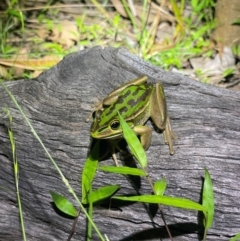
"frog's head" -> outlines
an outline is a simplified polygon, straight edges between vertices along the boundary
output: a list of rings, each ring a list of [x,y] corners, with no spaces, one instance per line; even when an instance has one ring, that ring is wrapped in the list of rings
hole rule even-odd
[[[111,108],[107,108],[105,109],[96,111],[93,122],[91,126],[91,135],[93,138],[100,139],[116,139],[122,137],[122,130],[119,119],[117,111],[113,111],[109,109]],[[128,123],[131,128],[134,125],[130,122],[126,122]]]

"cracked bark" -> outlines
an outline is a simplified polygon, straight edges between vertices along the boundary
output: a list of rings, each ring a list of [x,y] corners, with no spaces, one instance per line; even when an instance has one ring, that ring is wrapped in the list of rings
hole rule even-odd
[[[164,143],[162,134],[153,131],[152,144],[147,152],[149,163],[149,172],[154,180],[164,177],[169,181],[166,195],[186,197],[196,201],[200,200],[205,166],[209,170],[213,181],[216,207],[213,227],[209,231],[207,240],[229,240],[229,237],[240,231],[239,187],[240,179],[240,97],[239,93],[199,83],[181,75],[164,71],[146,62],[122,49],[104,48],[97,47],[69,55],[57,65],[42,74],[34,80],[21,80],[5,83],[20,104],[42,140],[79,196],[80,196],[79,178],[91,144],[89,133],[90,123],[86,123],[85,119],[90,113],[92,104],[126,81],[141,75],[148,75],[151,82],[161,82],[164,87],[173,130],[178,138],[174,145],[175,155],[169,157],[169,148]],[[70,231],[73,220],[64,218],[56,213],[51,204],[50,190],[63,194],[73,201],[56,171],[31,133],[29,128],[1,86],[1,108],[8,107],[13,117],[13,127],[17,148],[17,155],[20,167],[20,190],[28,240],[66,240]],[[136,203],[127,203],[112,202],[110,211],[109,204],[96,207],[94,211],[94,220],[103,234],[107,234],[110,240],[157,240],[168,237],[159,214],[155,214],[154,207]],[[0,214],[0,240],[21,240],[21,235],[12,166],[12,156],[7,133],[8,119],[2,110],[0,116],[0,181],[1,185]],[[193,211],[164,207],[163,211],[175,240],[200,240],[202,229],[201,215]],[[92,187],[96,188],[108,184],[121,183],[120,194],[150,193],[150,189],[144,179],[123,177],[98,172]],[[86,220],[82,214],[77,224],[77,228],[72,240],[85,240],[86,230]],[[102,163],[114,165],[110,158]],[[93,240],[99,240],[94,232]],[[154,216],[154,224],[151,220],[150,215]],[[150,120],[147,125],[152,126]]]

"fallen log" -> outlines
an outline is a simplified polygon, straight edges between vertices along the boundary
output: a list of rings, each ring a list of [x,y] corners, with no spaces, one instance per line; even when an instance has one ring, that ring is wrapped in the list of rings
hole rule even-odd
[[[179,74],[167,72],[146,62],[122,49],[104,48],[97,47],[68,55],[59,63],[33,80],[20,80],[5,83],[20,105],[45,145],[78,195],[81,196],[80,178],[82,169],[91,147],[92,140],[89,133],[91,122],[86,123],[85,119],[91,111],[91,105],[100,100],[122,83],[139,76],[147,75],[152,83],[161,82],[164,87],[172,128],[177,138],[174,144],[175,154],[170,156],[168,147],[164,142],[162,134],[153,131],[152,143],[147,152],[149,164],[149,173],[154,181],[165,177],[168,182],[166,195],[188,198],[198,202],[201,200],[204,168],[208,169],[213,181],[215,200],[215,211],[213,227],[208,231],[207,240],[228,240],[240,231],[240,147],[240,93],[199,83]],[[17,158],[19,163],[20,192],[27,237],[28,240],[67,240],[72,227],[73,220],[60,215],[54,208],[49,191],[54,191],[67,197],[75,204],[77,203],[68,192],[60,177],[14,104],[4,89],[0,86],[1,99],[0,104],[0,197],[0,240],[22,240],[22,235],[19,218],[14,179],[12,152],[7,132],[9,120],[3,108],[7,107],[13,118],[13,131],[16,143]],[[95,206],[93,219],[102,233],[107,235],[110,240],[157,240],[168,237],[160,215],[149,206],[138,203],[118,203],[110,202],[110,204]],[[203,232],[202,217],[197,212],[169,207],[163,207],[163,212],[174,240],[200,240]],[[144,179],[135,179],[98,172],[92,187],[97,188],[107,184],[121,184],[119,194],[131,195],[152,193]],[[82,213],[77,223],[75,232],[71,240],[86,240],[86,219]],[[103,164],[114,165],[110,156]],[[95,231],[92,240],[99,240]],[[146,125],[152,126],[149,120]]]

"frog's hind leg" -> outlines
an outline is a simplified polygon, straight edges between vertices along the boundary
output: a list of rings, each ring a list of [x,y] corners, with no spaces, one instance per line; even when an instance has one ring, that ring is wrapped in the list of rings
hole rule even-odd
[[[159,129],[163,131],[164,138],[165,142],[169,145],[169,151],[172,156],[174,153],[173,145],[173,141],[171,140],[175,139],[175,136],[172,130],[170,120],[168,116],[167,109],[166,101],[163,86],[159,83],[157,83],[155,88],[152,94],[151,99],[150,115],[154,123],[157,127]]]
[[[111,154],[114,161],[117,167],[118,166],[119,166],[118,160],[116,154],[116,150],[117,150],[122,153],[124,152],[119,146],[118,144],[120,140],[112,140],[110,141],[109,139],[108,143],[111,149]]]

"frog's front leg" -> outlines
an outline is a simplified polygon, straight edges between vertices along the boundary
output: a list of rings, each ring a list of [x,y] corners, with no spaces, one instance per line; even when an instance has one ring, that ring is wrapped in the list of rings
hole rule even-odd
[[[144,150],[147,150],[149,147],[151,143],[152,135],[152,129],[150,127],[146,126],[135,126],[133,129],[133,130],[136,134],[136,135],[140,136],[140,140],[142,147],[143,145]]]
[[[104,107],[105,107],[109,106],[115,103],[117,100],[119,96],[119,91],[120,93],[119,88],[122,91],[122,86],[121,89],[119,87],[117,90],[115,90],[112,92],[106,97],[100,101],[95,103],[91,106],[93,109],[93,110],[89,115],[86,120],[87,122],[91,119],[90,118],[94,112],[102,109],[103,111]]]
[[[93,109],[93,110],[86,119],[86,122],[88,122],[93,114],[93,113],[98,111],[99,110],[103,110],[104,108],[104,106],[109,106],[117,101],[118,97],[118,95],[110,95],[110,93],[107,97],[100,101],[95,103],[91,106]]]
[[[151,96],[150,105],[150,115],[153,121],[158,128],[163,131],[165,141],[169,146],[170,154],[173,155],[174,153],[173,144],[172,139],[175,139],[174,135],[171,128],[170,120],[167,113],[167,108],[165,96],[163,86],[157,82],[156,87],[155,87]]]
[[[112,96],[108,96],[102,100],[93,104],[91,107],[95,109],[93,110],[96,111],[104,108],[104,106],[110,106],[110,105],[115,103],[117,101],[118,97],[118,95],[114,95]]]

